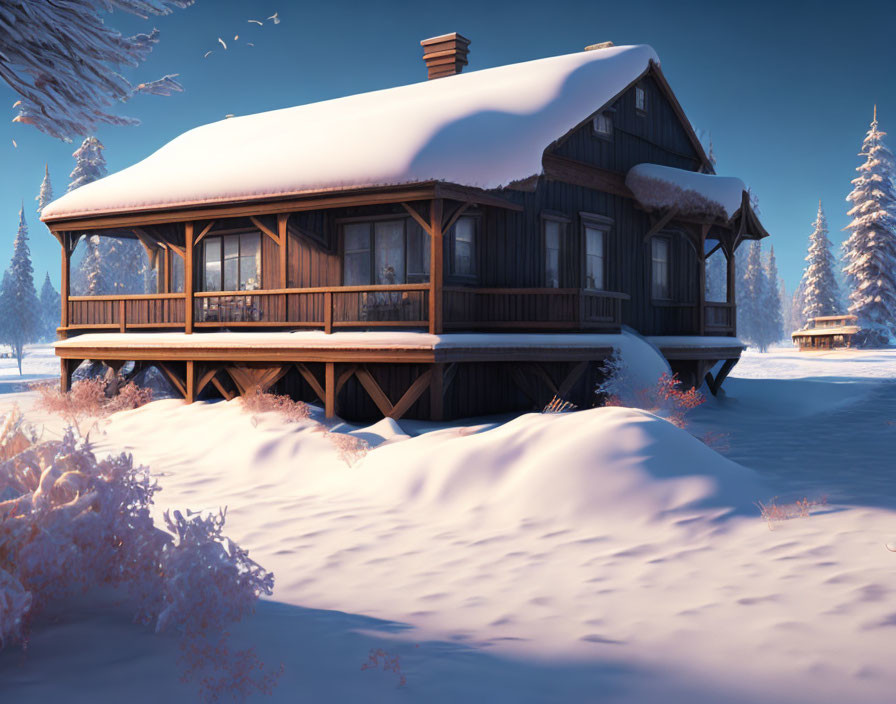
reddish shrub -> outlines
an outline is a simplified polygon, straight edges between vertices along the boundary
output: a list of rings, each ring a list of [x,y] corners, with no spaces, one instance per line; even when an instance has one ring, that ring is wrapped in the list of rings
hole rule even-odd
[[[810,500],[805,497],[792,503],[779,504],[775,498],[767,504],[761,502],[757,502],[762,518],[766,520],[770,530],[774,530],[775,523],[799,517],[807,517],[811,514],[811,510],[816,507],[826,505],[827,501],[825,496],[818,500]]]
[[[135,409],[152,401],[152,389],[139,387],[133,381],[117,386],[118,393],[110,398],[106,394],[111,385],[104,379],[98,377],[75,382],[69,392],[62,392],[54,383],[42,384],[36,387],[39,395],[35,407],[58,416],[74,427],[80,436],[85,437],[96,424],[98,420],[118,411]],[[84,425],[90,420],[90,426]]]
[[[365,670],[372,669],[377,670],[381,668],[385,672],[394,672],[398,677],[398,687],[406,686],[407,681],[405,675],[401,673],[400,656],[396,655],[391,655],[386,651],[380,648],[370,650],[367,662],[361,664],[361,670]]]
[[[251,413],[275,412],[280,414],[287,422],[296,422],[307,420],[310,416],[310,409],[308,405],[299,401],[293,401],[289,396],[273,394],[259,391],[253,395],[242,397],[241,401],[245,409]]]

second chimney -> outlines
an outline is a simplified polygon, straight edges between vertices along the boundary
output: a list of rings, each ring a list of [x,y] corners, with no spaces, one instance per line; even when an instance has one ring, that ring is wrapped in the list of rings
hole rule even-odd
[[[420,42],[424,52],[423,57],[428,69],[428,80],[458,74],[462,71],[467,62],[470,40],[455,32],[427,39]]]

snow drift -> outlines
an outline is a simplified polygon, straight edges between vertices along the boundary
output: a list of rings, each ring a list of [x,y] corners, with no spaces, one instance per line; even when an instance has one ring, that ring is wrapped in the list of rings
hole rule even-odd
[[[574,413],[525,415],[497,428],[476,435],[460,436],[454,431],[445,431],[408,441],[391,443],[370,453],[356,467],[364,493],[390,505],[467,515],[478,512],[492,520],[515,526],[519,521],[549,519],[562,515],[569,524],[581,527],[598,521],[648,523],[660,520],[670,512],[696,508],[752,511],[755,498],[763,495],[756,474],[722,457],[685,431],[644,411],[622,408],[599,408]]]

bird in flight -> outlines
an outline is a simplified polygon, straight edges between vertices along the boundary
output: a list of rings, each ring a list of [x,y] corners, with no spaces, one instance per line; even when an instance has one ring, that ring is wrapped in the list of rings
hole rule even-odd
[[[215,53],[211,50],[209,51],[208,51],[204,54],[203,58],[206,58],[213,53]]]
[[[266,19],[274,20],[273,21],[274,24],[279,24],[280,20],[278,16],[278,12],[276,12],[271,16]]]
[[[227,45],[222,38],[218,37],[218,42],[222,45],[225,50],[227,50]]]
[[[250,23],[254,23],[260,26],[263,26],[263,22],[257,20],[251,19],[247,21]]]

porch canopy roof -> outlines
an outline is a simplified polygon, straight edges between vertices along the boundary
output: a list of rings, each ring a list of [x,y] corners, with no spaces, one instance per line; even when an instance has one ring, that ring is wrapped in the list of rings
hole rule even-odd
[[[748,191],[743,181],[738,178],[689,171],[651,163],[641,163],[631,168],[626,176],[626,184],[640,204],[649,209],[664,211],[668,214],[699,219],[709,223],[728,224],[741,239],[759,239],[768,236],[751,205]]]
[[[605,48],[514,64],[311,104],[222,120],[189,130],[137,164],[64,195],[44,208],[41,218],[48,223],[100,215],[253,201],[377,187],[439,182],[487,190],[500,188],[542,173],[542,157],[546,148],[607,104],[659,60],[649,45]]]

